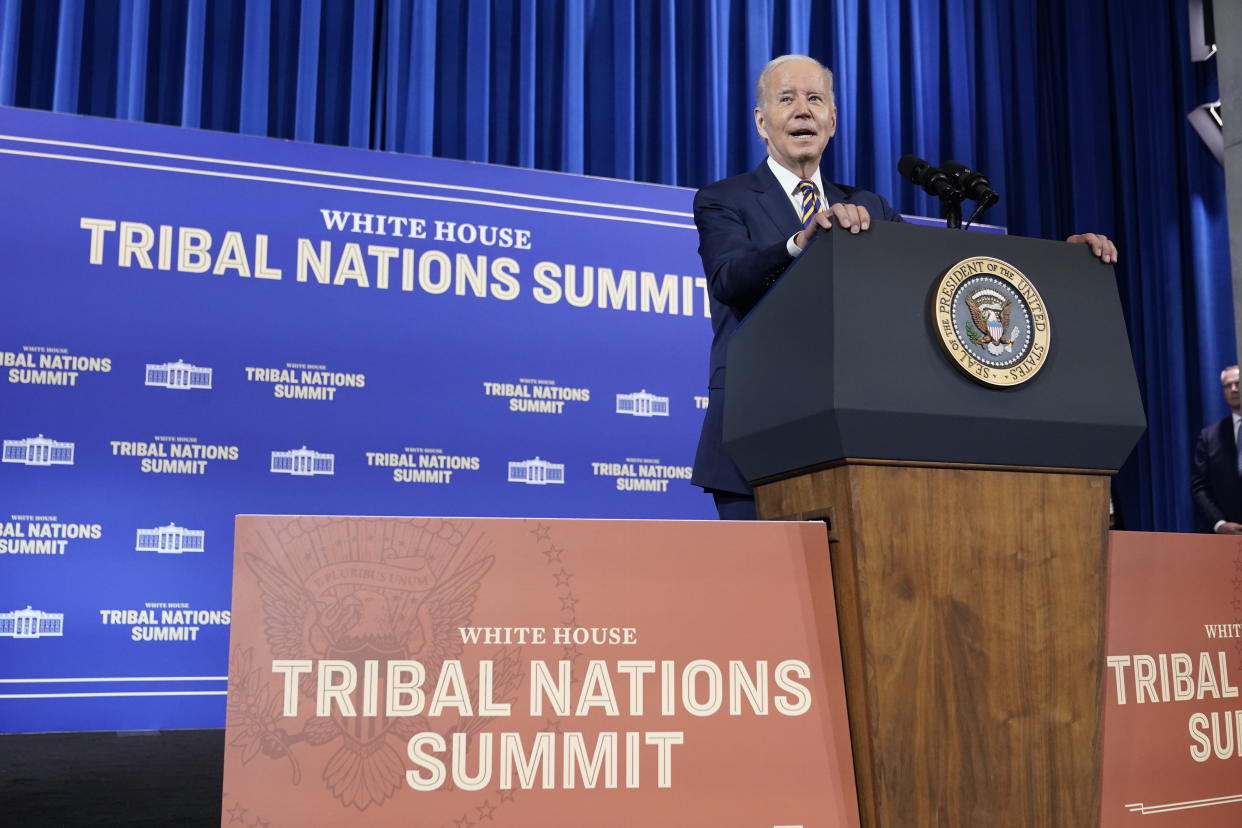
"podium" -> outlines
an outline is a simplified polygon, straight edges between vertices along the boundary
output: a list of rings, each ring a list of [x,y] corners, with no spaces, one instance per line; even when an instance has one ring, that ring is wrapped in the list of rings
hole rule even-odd
[[[1098,822],[1106,603],[1109,476],[1121,465],[1146,426],[1113,272],[1082,245],[878,222],[865,234],[823,233],[746,318],[730,341],[724,427],[725,445],[754,489],[761,519],[825,519],[828,527],[861,818],[863,826],[1089,826]],[[1007,387],[991,387],[958,366],[967,359],[942,343],[951,328],[983,341],[994,324],[992,350],[973,348],[983,363],[1001,365],[1018,357],[1002,343],[1044,321],[1045,358],[1033,375]],[[984,282],[974,283],[976,306],[992,302],[989,318],[970,317],[946,272],[987,275],[989,270],[962,262],[1000,262],[1032,301],[1000,312]],[[975,372],[1006,380],[1025,368],[978,368]]]

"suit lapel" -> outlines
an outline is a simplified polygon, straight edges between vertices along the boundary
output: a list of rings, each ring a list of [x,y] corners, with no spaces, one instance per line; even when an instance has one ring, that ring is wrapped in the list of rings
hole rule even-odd
[[[1230,416],[1221,421],[1219,437],[1223,449],[1222,454],[1222,463],[1227,464],[1232,471],[1234,477],[1237,477],[1237,448],[1232,416]]]
[[[782,237],[787,238],[802,229],[799,218],[788,195],[784,192],[765,159],[752,173],[753,182],[752,186],[759,193],[758,200],[762,208],[772,222],[776,232]]]
[[[825,207],[838,203],[852,203],[849,195],[832,183],[827,181],[823,181],[824,198],[823,200]]]

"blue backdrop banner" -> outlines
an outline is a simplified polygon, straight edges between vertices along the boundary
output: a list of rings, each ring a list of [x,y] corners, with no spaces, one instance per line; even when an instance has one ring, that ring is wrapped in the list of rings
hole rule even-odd
[[[233,516],[238,513],[711,518],[710,500],[688,482],[704,394],[709,323],[688,190],[456,161],[413,157],[14,109],[0,109],[0,220],[9,228],[3,257],[6,321],[0,333],[0,439],[0,731],[223,726]]]

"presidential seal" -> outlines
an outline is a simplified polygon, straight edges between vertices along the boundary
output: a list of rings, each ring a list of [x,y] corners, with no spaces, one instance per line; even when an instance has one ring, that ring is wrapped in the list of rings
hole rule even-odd
[[[1023,273],[1004,261],[989,257],[972,257],[952,265],[941,278],[933,294],[933,315],[938,338],[951,360],[971,378],[983,384],[996,387],[1014,386],[1028,381],[1043,367],[1049,352],[1050,326],[1046,308],[1039,293]]]

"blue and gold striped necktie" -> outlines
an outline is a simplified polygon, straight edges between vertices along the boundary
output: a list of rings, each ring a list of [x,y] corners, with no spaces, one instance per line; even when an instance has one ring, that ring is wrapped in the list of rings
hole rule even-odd
[[[798,182],[798,189],[801,193],[802,201],[800,216],[803,229],[809,224],[813,215],[821,210],[821,203],[812,181],[804,179]]]

